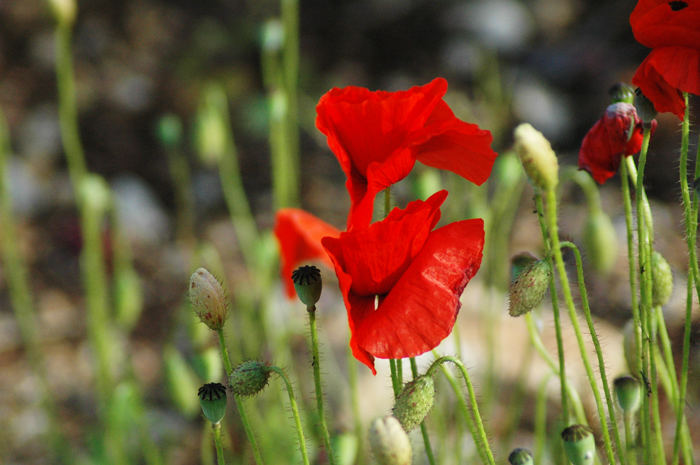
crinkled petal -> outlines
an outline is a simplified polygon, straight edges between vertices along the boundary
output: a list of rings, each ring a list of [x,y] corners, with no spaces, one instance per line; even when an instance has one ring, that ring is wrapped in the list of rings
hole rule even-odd
[[[636,71],[632,81],[636,85],[641,89],[645,96],[653,102],[655,109],[659,112],[672,112],[680,119],[684,119],[685,105],[681,92],[682,91],[700,95],[700,50],[689,49],[681,47],[664,47],[652,50]]]
[[[418,145],[416,155],[418,161],[429,166],[453,172],[478,185],[482,184],[488,179],[497,155],[491,148],[492,136],[488,130],[482,130],[476,124],[467,123],[456,118],[446,103],[442,101],[436,108],[426,126],[426,133],[430,134],[425,143]]]
[[[389,293],[374,312],[365,312],[362,319],[357,319],[354,332],[359,348],[378,358],[399,358],[417,356],[437,346],[451,331],[460,307],[460,296],[468,282],[477,272],[481,263],[484,240],[483,220],[475,219],[452,223],[432,232],[424,247]]]
[[[328,236],[336,237],[341,234],[338,229],[307,212],[296,208],[284,208],[277,211],[274,232],[281,251],[281,275],[284,283],[287,296],[292,299],[295,294],[294,286],[291,277],[293,270],[304,261],[313,260],[318,260],[330,267],[334,267],[321,243],[322,238]]]
[[[700,49],[700,4],[697,0],[675,1],[651,0],[640,0],[630,15],[630,23],[636,40],[647,47],[652,48],[667,46],[682,46]]]

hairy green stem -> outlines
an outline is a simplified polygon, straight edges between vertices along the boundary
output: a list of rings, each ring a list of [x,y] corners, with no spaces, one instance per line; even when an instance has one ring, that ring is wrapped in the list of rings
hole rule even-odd
[[[421,422],[420,428],[426,454],[430,465],[435,465],[435,459],[431,444],[426,425],[425,426],[425,420]],[[410,363],[411,371],[414,379],[418,377],[418,372],[415,357],[410,357]],[[397,361],[401,364],[401,359]]]
[[[216,423],[212,423],[213,434],[217,457],[217,465],[225,465],[225,459],[223,449],[221,430],[221,421]]]
[[[609,463],[614,464],[615,460],[604,410],[597,384],[586,350],[579,324],[560,247],[558,231],[557,216],[557,207],[556,192],[554,188],[549,188],[546,192],[547,207],[546,212],[546,219],[551,245],[551,250],[559,276],[560,283],[562,291],[568,310],[570,319],[575,333],[584,367],[593,393],[598,413],[601,419],[602,430],[605,449]]]
[[[309,465],[309,461],[306,448],[306,443],[298,408],[292,385],[284,371],[280,368],[276,366],[268,367],[280,376],[284,381],[288,395],[290,404],[294,418],[302,459],[304,465]]]
[[[334,455],[326,422],[320,368],[320,361],[318,343],[317,327],[316,322],[316,308],[313,306],[307,308],[307,312],[309,316],[310,335],[311,341],[312,357],[312,361],[317,409],[322,436],[330,464],[334,465],[336,462]]]
[[[355,435],[358,440],[358,448],[356,465],[364,465],[365,461],[363,434],[362,421],[360,413],[359,393],[358,384],[358,376],[357,363],[353,355],[350,345],[348,344],[346,348],[346,355],[348,370],[351,395],[351,406],[353,414],[354,428]]]

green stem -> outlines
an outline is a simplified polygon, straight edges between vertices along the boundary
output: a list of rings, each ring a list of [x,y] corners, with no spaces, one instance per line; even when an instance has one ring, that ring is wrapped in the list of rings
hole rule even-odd
[[[425,426],[425,420],[421,422],[420,428],[425,450],[430,465],[435,465],[435,459],[431,444],[426,425]],[[418,378],[418,372],[415,357],[410,357],[410,363],[411,371],[414,379]],[[397,361],[401,364],[401,359]]]
[[[547,386],[550,380],[550,375],[547,375],[542,381],[537,391],[535,403],[534,432],[534,441],[533,462],[539,464],[544,463],[543,459],[546,441],[547,407]]]
[[[631,464],[637,464],[633,430],[634,426],[632,421],[634,413],[625,412],[623,415],[625,439],[625,448],[627,457]]]
[[[402,386],[398,379],[398,371],[396,365],[396,359],[389,359],[390,372],[392,387],[394,394],[394,398],[396,399],[400,393]]]
[[[619,462],[624,465],[627,461],[625,451],[622,445],[615,417],[615,409],[613,399],[609,388],[602,349],[593,322],[588,299],[587,291],[585,286],[581,256],[580,252],[574,243],[563,241],[560,246],[569,248],[573,251],[576,259],[577,277],[582,307],[597,357],[599,371],[608,409],[608,417],[607,421],[612,425],[613,437],[617,451]],[[601,415],[601,421],[606,421],[605,415]]]
[[[217,457],[217,465],[225,465],[225,459],[223,449],[221,430],[221,421],[216,423],[212,423],[213,434]]]
[[[465,381],[467,387],[472,413],[474,417],[477,434],[474,438],[476,442],[480,442],[480,446],[485,451],[487,460],[484,464],[495,465],[495,462],[482,421],[477,402],[475,392],[468,373],[463,363],[457,358],[450,356],[443,356],[435,360],[428,370],[426,375],[431,376],[438,365],[446,362],[450,362],[457,366],[461,373]]]
[[[579,324],[569,285],[568,278],[564,264],[559,241],[557,218],[557,207],[556,192],[554,188],[549,188],[546,192],[547,205],[546,214],[546,219],[549,235],[551,242],[551,251],[554,257],[555,264],[559,275],[560,283],[569,314],[577,340],[581,356],[595,400],[598,413],[601,419],[603,438],[607,457],[610,464],[614,464],[615,460],[610,437],[607,421],[605,421],[605,411],[603,406],[595,377],[589,361]]]
[[[336,463],[325,418],[325,411],[323,399],[322,385],[320,371],[320,364],[317,329],[316,322],[316,308],[313,306],[307,308],[307,312],[309,316],[311,344],[312,352],[312,362],[314,378],[316,402],[323,441],[328,455],[329,463],[333,465]]]
[[[254,457],[256,464],[260,465],[264,463],[259,447],[251,426],[243,403],[239,395],[234,394],[234,398],[244,430],[252,448]],[[231,375],[233,371],[233,367],[230,360],[224,336],[222,328],[216,331],[219,339],[219,345],[222,359],[228,379]]]
[[[558,369],[560,385],[560,393],[563,424],[568,425],[569,419],[569,408],[567,398],[567,381],[565,367],[565,359],[563,345],[563,339],[561,327],[561,323],[557,292],[553,272],[550,277],[550,281],[549,286],[555,329],[559,367]],[[549,237],[547,224],[544,219],[544,207],[541,193],[538,190],[535,195],[536,208],[545,247],[545,258],[551,270],[553,268],[552,264],[551,253],[552,246]]]
[[[352,349],[348,343],[346,346],[346,352],[349,377],[349,381],[351,393],[351,406],[353,414],[355,436],[358,440],[357,460],[356,465],[364,465],[365,461],[363,433],[362,422],[360,412],[357,363],[352,353]]]
[[[285,384],[294,418],[302,459],[304,465],[309,465],[309,462],[306,447],[306,443],[297,404],[292,386],[288,378],[283,370],[276,366],[268,367],[280,376],[283,380]]]

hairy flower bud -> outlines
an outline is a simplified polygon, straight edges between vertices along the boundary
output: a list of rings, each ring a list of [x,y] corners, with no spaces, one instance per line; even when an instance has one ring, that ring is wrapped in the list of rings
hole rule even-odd
[[[305,265],[298,268],[292,273],[292,279],[297,294],[300,300],[309,308],[315,306],[320,297],[322,289],[322,280],[320,270],[314,266]]]
[[[398,420],[392,416],[387,416],[375,419],[371,424],[369,430],[369,440],[372,451],[379,465],[411,465],[412,453],[409,438]]]
[[[522,315],[530,311],[540,304],[546,293],[549,286],[550,277],[552,273],[550,265],[544,260],[535,260],[526,266],[509,287],[509,315],[516,317]]]
[[[583,243],[588,259],[594,270],[603,274],[607,274],[615,264],[617,257],[618,243],[615,229],[609,216],[600,210],[595,210],[589,214],[583,232]]]
[[[226,389],[221,383],[209,383],[199,387],[198,394],[201,408],[204,415],[211,423],[219,423],[225,414],[227,398],[226,393]]]
[[[655,306],[661,306],[667,303],[672,293],[673,287],[673,276],[670,266],[663,256],[654,250],[651,257],[651,267],[653,283],[652,290],[652,304]]]
[[[200,320],[213,330],[218,330],[222,328],[226,320],[228,311],[228,307],[226,295],[222,286],[216,278],[204,268],[198,268],[192,275],[190,279],[189,290],[189,296],[192,307]]]
[[[572,425],[562,431],[563,446],[566,454],[570,462],[574,465],[586,465],[594,463],[595,453],[595,440],[592,431],[589,427],[582,425]]]
[[[641,401],[641,387],[639,382],[636,378],[629,376],[620,376],[614,380],[614,391],[620,408],[626,413],[633,413],[638,409]]]
[[[530,451],[526,449],[522,448],[516,448],[509,454],[508,460],[511,465],[533,465],[533,457]]]
[[[252,360],[241,363],[234,369],[230,376],[229,382],[231,389],[236,395],[245,396],[251,396],[256,394],[263,390],[267,384],[270,376],[271,371],[269,367],[261,362]]]
[[[529,178],[536,186],[544,190],[553,189],[558,183],[558,163],[557,158],[548,140],[538,131],[528,123],[522,123],[515,129],[514,133],[515,143],[514,147]]]
[[[407,433],[416,428],[424,419],[432,407],[435,393],[433,380],[431,376],[423,375],[405,384],[403,389],[396,399],[393,409],[393,413]]]

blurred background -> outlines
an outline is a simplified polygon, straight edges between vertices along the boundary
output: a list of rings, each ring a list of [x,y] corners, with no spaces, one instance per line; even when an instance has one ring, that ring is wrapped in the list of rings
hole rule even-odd
[[[190,271],[202,264],[216,263],[235,301],[233,309],[266,307],[263,333],[277,342],[260,345],[241,336],[237,326],[227,330],[237,355],[289,366],[307,403],[313,404],[307,362],[293,363],[295,357],[307,357],[304,309],[284,298],[279,278],[260,286],[267,296],[245,294],[258,274],[248,272],[216,163],[207,158],[198,121],[206,118],[207,106],[224,104],[254,225],[264,236],[255,252],[269,269],[277,267],[274,241],[269,236],[276,206],[271,161],[275,105],[274,58],[279,51],[283,24],[279,2],[269,0],[171,1],[79,1],[72,42],[79,127],[87,168],[107,181],[126,248],[122,250],[106,227],[102,235],[109,279],[118,266],[113,251],[128,250],[130,266],[138,277],[138,300],[114,339],[114,351],[121,352],[119,375],[129,409],[140,410],[162,464],[206,463],[207,438],[196,410],[178,398],[171,385],[183,376],[197,380],[213,373],[199,357],[216,344],[193,325],[184,297]],[[509,151],[513,126],[527,120],[551,140],[563,166],[575,166],[581,139],[611,101],[607,90],[618,81],[628,82],[649,50],[634,41],[628,21],[634,1],[516,0],[465,1],[397,0],[303,0],[299,2],[298,126],[299,154],[298,200],[290,201],[341,228],[349,207],[343,173],[314,124],[316,102],[329,88],[353,85],[386,90],[404,89],[443,76],[450,82],[446,100],[459,117],[492,132],[497,153]],[[62,149],[56,83],[55,23],[45,2],[0,0],[0,107],[7,121],[12,153],[7,165],[10,196],[18,230],[17,249],[26,263],[38,334],[59,423],[79,463],[108,463],[109,449],[98,437],[103,422],[97,412],[92,352],[86,327],[84,285],[80,274],[81,222]],[[59,463],[43,437],[50,426],[10,301],[6,264],[1,262],[0,277],[0,463]],[[507,330],[524,334],[523,327],[506,319],[505,280],[490,282],[479,274],[465,294],[465,306],[459,321],[469,366],[484,375],[476,389],[499,385],[495,398],[511,399],[518,388],[518,366],[507,355],[518,350]],[[662,114],[651,145],[646,180],[655,215],[658,250],[668,259],[677,279],[673,297],[666,309],[672,341],[679,350],[687,264],[677,170],[681,125],[671,114]],[[601,188],[603,208],[610,215],[619,237],[618,259],[609,275],[586,271],[593,311],[601,319],[612,366],[622,368],[621,329],[630,314],[622,210],[618,175]],[[509,256],[524,250],[541,253],[542,248],[529,185],[513,198],[513,221],[492,229],[507,239],[499,273],[506,273]],[[346,326],[343,304],[332,287],[334,276],[328,269],[322,324],[327,379],[345,371]],[[580,240],[586,202],[574,184],[562,187],[561,235],[576,242]],[[446,203],[447,220],[481,215],[498,187],[487,185],[481,194],[473,189],[458,190]],[[344,375],[327,383],[333,431],[341,438],[353,429]],[[361,397],[364,422],[390,409],[388,379],[371,379],[360,366],[361,380],[378,399]],[[694,325],[689,404],[692,425],[698,423],[700,329]],[[285,425],[262,441],[291,453],[268,458],[268,463],[296,463],[294,432]],[[394,193],[399,205],[426,186],[455,184],[447,173],[406,180]],[[258,425],[289,415],[276,398],[260,400]],[[240,427],[234,425],[227,436],[234,463],[247,463]],[[485,351],[478,326],[487,318],[501,342]],[[488,423],[498,432],[508,408],[486,407]],[[532,426],[527,409],[510,437],[527,438]],[[189,205],[178,195],[183,164],[188,177]],[[159,463],[145,452],[123,463]],[[495,358],[490,375],[481,365],[489,352]],[[280,361],[274,349],[282,344],[290,353]],[[479,308],[487,294],[492,309]],[[693,155],[697,136],[690,138]]]

